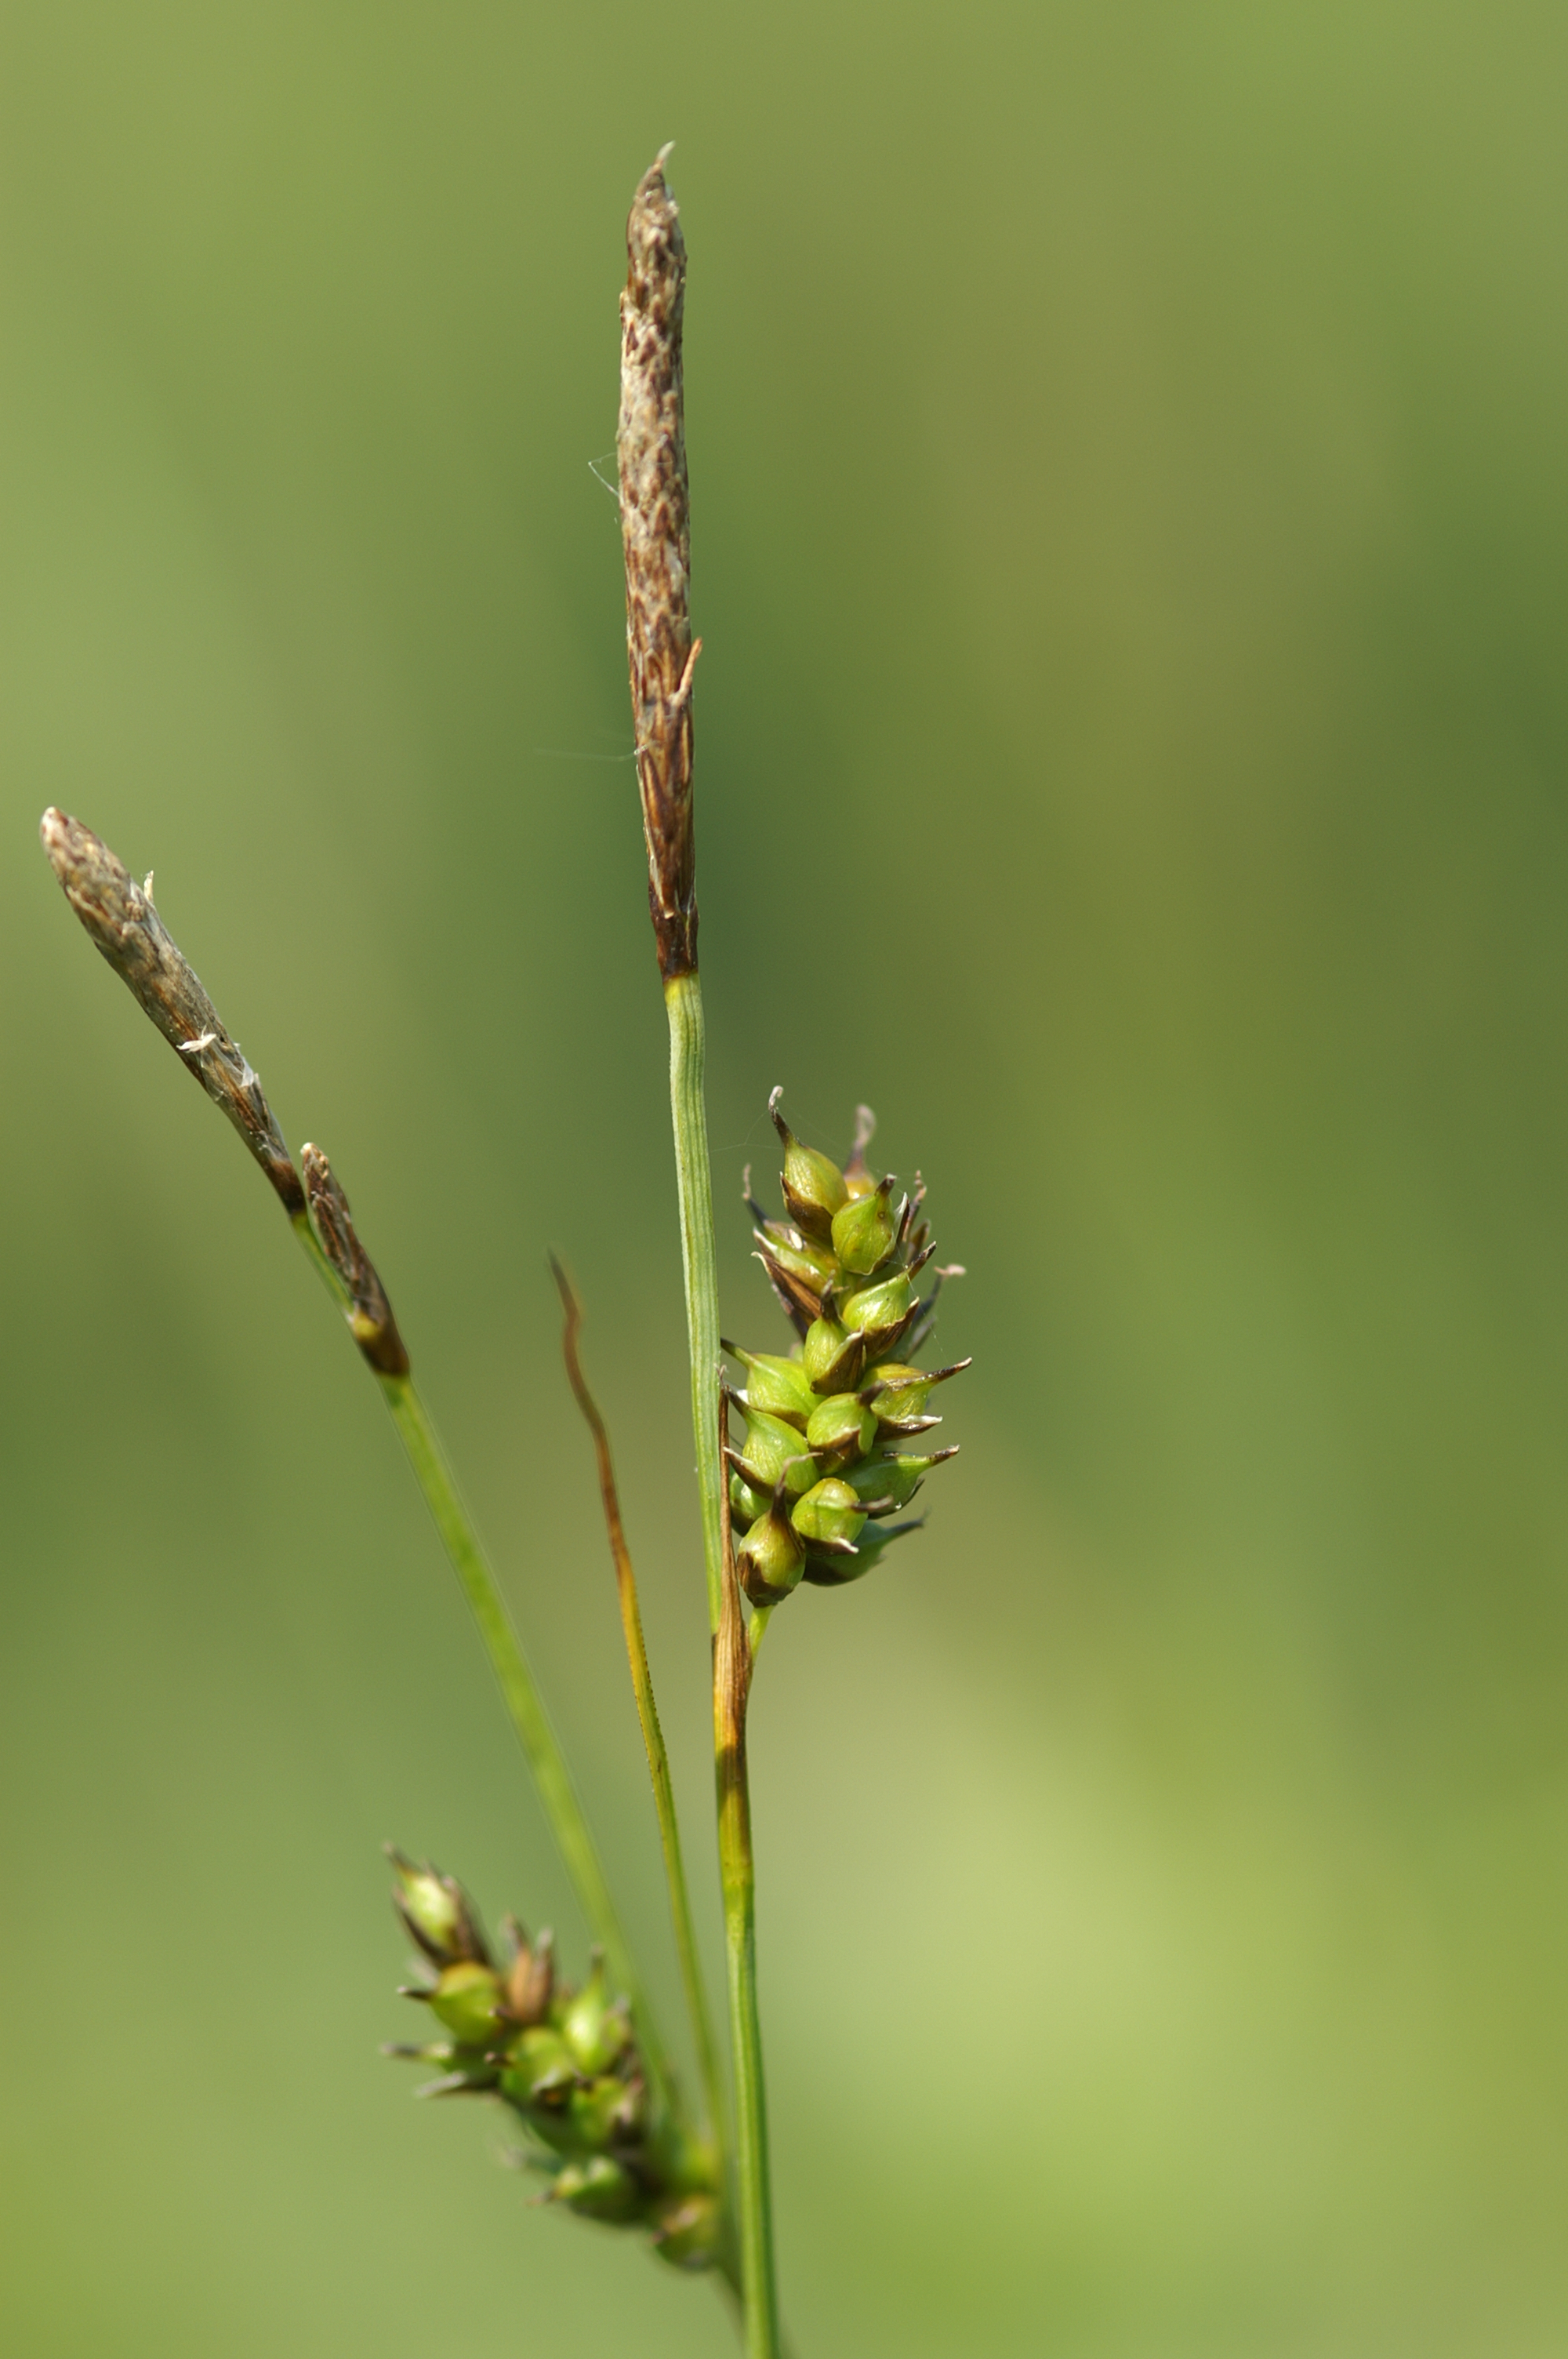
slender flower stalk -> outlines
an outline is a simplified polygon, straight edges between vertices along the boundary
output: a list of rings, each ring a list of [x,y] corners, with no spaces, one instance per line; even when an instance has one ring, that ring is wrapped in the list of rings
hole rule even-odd
[[[552,1255],[550,1266],[563,1303],[563,1351],[569,1385],[591,1435],[630,1669],[653,1788],[681,1977],[703,2088],[709,2134],[720,2152],[724,2120],[723,2091],[686,1875],[672,1780],[648,1661],[634,1571],[624,1530],[607,1429],[583,1373],[579,1347],[582,1308],[562,1265]]]
[[[746,2347],[750,2359],[777,2359],[779,2345],[755,1963],[754,1884],[743,1729],[751,1657],[729,1553],[723,1443],[715,1408],[721,1374],[710,1175],[704,1096],[705,1029],[697,958],[693,778],[692,674],[702,642],[692,637],[689,613],[689,505],[684,429],[682,349],[686,255],[677,211],[664,178],[665,149],[638,185],[627,223],[628,280],[622,300],[622,348],[618,454],[626,591],[628,659],[653,923],[670,1031],[670,1085],[686,1288],[693,1415],[710,1627],[714,1636],[716,1773],[731,2053],[737,2101],[737,2186]]]

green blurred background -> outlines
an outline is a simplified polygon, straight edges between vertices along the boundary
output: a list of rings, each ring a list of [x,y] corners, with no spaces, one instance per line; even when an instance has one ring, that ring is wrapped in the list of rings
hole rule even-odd
[[[382,1268],[580,1767],[629,1909],[673,2010],[675,1976],[585,1436],[564,1395],[545,1249],[573,1265],[589,1303],[588,1357],[612,1420],[652,1642],[715,1960],[704,1642],[663,1064],[629,745],[615,509],[589,463],[614,437],[622,223],[634,180],[666,137],[691,252],[689,374],[705,971],[727,1327],[764,1346],[782,1333],[747,1241],[742,1167],[768,1168],[768,1088],[822,1145],[868,1097],[895,1168],[925,1167],[943,1243],[969,1270],[940,1339],[976,1370],[946,1405],[962,1459],[901,1568],[781,1615],[757,1691],[762,1967],[781,2252],[801,2359],[1536,2359],[1568,2345],[1568,19],[1548,5],[622,5],[21,0],[0,31],[5,2063],[0,2066],[1,2311],[27,2359],[723,2353],[720,2304],[622,2241],[528,2209],[478,2107],[420,2108],[375,2049],[407,2017],[378,1845],[388,1835],[582,1938],[456,1593],[389,1428],[258,1177],[71,922],[35,844],[51,800],[98,828],[140,873],[264,1076],[291,1137],[329,1145]]]

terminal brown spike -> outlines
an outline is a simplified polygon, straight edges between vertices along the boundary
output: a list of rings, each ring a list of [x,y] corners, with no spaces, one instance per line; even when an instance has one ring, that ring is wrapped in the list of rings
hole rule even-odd
[[[686,254],[677,212],[663,175],[665,148],[639,183],[627,224],[629,276],[622,301],[622,386],[617,442],[626,589],[628,657],[637,763],[649,872],[650,906],[662,977],[667,982],[697,969],[691,675],[700,647],[690,630],[688,486],[684,429],[682,346]]]

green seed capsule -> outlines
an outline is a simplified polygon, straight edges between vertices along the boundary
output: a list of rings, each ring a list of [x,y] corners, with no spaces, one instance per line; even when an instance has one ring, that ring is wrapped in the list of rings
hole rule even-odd
[[[551,2095],[530,2113],[531,2122],[540,2136],[558,2152],[579,2155],[600,2153],[633,2143],[641,2126],[642,2084],[606,2075]]]
[[[729,1484],[730,1500],[733,1517],[741,1525],[749,1525],[765,1512],[771,1495],[749,1484],[739,1473],[731,1471]]]
[[[752,1355],[726,1342],[723,1348],[744,1365],[748,1385],[743,1398],[747,1407],[772,1415],[803,1430],[816,1401],[801,1361],[771,1355]]]
[[[909,1273],[902,1270],[849,1297],[839,1307],[839,1314],[846,1327],[862,1332],[865,1337],[867,1354],[873,1362],[891,1350],[909,1324],[917,1307]]]
[[[763,1255],[778,1262],[786,1273],[818,1292],[838,1276],[838,1263],[829,1243],[817,1241],[772,1221],[754,1234]]]
[[[582,2216],[606,2223],[628,2223],[642,2216],[646,2200],[643,2190],[629,2170],[608,2156],[600,2154],[583,2161],[568,2163],[556,2175],[550,2196]]]
[[[443,1967],[462,1959],[485,1960],[485,1947],[466,1898],[457,1881],[429,1866],[417,1867],[389,1845],[388,1851],[395,1878],[394,1902],[409,1933],[433,1962]]]
[[[573,2060],[559,2034],[545,2025],[524,2029],[505,2051],[500,2072],[500,2093],[520,2110],[530,2111],[541,2104],[562,2103],[578,2078]]]
[[[655,2215],[653,2248],[669,2265],[693,2270],[713,2267],[721,2250],[720,2214],[718,2199],[709,2193],[683,2194],[665,2203]]]
[[[736,1568],[742,1586],[753,1605],[771,1605],[782,1601],[798,1583],[805,1557],[805,1545],[782,1506],[775,1508],[771,1499],[736,1549]]]
[[[428,2002],[432,2012],[461,2045],[480,2049],[494,2046],[503,2027],[501,1983],[492,1970],[476,1961],[461,1960],[444,1969]]]
[[[859,1499],[869,1506],[880,1502],[890,1502],[893,1507],[906,1506],[931,1467],[956,1453],[956,1449],[924,1456],[902,1455],[889,1452],[867,1459],[848,1470],[844,1478],[853,1488]]]
[[[822,1470],[837,1472],[852,1464],[871,1448],[877,1433],[877,1419],[872,1410],[865,1407],[855,1394],[846,1392],[830,1396],[817,1402],[808,1420],[806,1438]]]
[[[830,1476],[816,1484],[795,1506],[792,1518],[798,1533],[809,1543],[846,1543],[852,1546],[865,1524],[866,1516],[854,1491],[845,1482]]]
[[[834,1216],[830,1229],[835,1256],[849,1274],[870,1276],[888,1259],[897,1241],[902,1205],[896,1213],[891,1206],[895,1181],[891,1174],[871,1193],[843,1205]]]
[[[888,1360],[868,1369],[861,1396],[872,1408],[881,1423],[897,1427],[924,1417],[932,1388],[969,1366],[968,1359],[932,1373]]]
[[[746,1409],[746,1439],[741,1474],[754,1490],[770,1494],[782,1476],[793,1495],[805,1492],[817,1477],[804,1436],[793,1426],[765,1413]]]
[[[589,2077],[604,2072],[623,2052],[630,2040],[630,2025],[623,2006],[611,2002],[602,1958],[596,1958],[588,1982],[568,2005],[561,2022],[561,2037],[579,2071]]]
[[[830,1237],[833,1217],[848,1198],[843,1172],[827,1157],[801,1144],[795,1137],[777,1108],[781,1091],[774,1090],[768,1107],[785,1152],[781,1184],[789,1215],[805,1234],[827,1244]]]
[[[803,1577],[809,1585],[838,1587],[859,1580],[877,1569],[891,1544],[908,1532],[920,1528],[922,1518],[893,1526],[871,1524],[861,1536],[852,1555],[808,1555]]]
[[[860,1382],[865,1362],[866,1340],[862,1334],[851,1332],[835,1320],[817,1318],[807,1332],[803,1351],[803,1367],[816,1396],[849,1391]]]

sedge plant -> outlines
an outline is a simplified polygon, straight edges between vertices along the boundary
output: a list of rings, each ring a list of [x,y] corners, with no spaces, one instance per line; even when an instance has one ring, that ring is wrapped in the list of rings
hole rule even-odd
[[[724,1942],[728,2073],[708,2005],[674,1797],[608,1435],[583,1370],[579,1301],[557,1262],[567,1375],[590,1433],[637,1712],[643,1736],[697,2079],[686,2088],[654,2016],[578,1790],[518,1634],[420,1393],[388,1297],[325,1153],[308,1143],[295,1160],[257,1077],[163,923],[151,893],[81,821],[50,809],[40,832],[58,879],[90,936],[254,1157],[377,1382],[471,1612],[594,1946],[575,1984],[558,1970],[552,1936],[507,1918],[492,1940],[458,1880],[392,1850],[395,1905],[416,1953],[406,1995],[423,2010],[426,2036],[388,2049],[430,2067],[421,2095],[490,2097],[503,2108],[543,2200],[593,2222],[640,2233],[665,2263],[716,2276],[736,2297],[747,2359],[778,2359],[781,2347],[773,2235],[746,1733],[758,1650],[773,1615],[803,1585],[830,1590],[866,1576],[921,1519],[905,1515],[928,1473],[956,1451],[927,1447],[935,1391],[968,1363],[923,1368],[941,1283],[918,1175],[908,1188],[868,1163],[873,1120],[863,1106],[843,1166],[793,1134],[774,1089],[768,1106],[782,1148],[779,1215],[746,1193],[758,1258],[788,1325],[783,1351],[751,1350],[721,1337],[704,1086],[705,1026],[697,943],[692,636],[682,359],[686,252],[665,150],[639,184],[628,221],[618,446],[630,679],[652,919],[669,1032],[669,1076],[706,1593],[712,1646],[712,1720]]]

